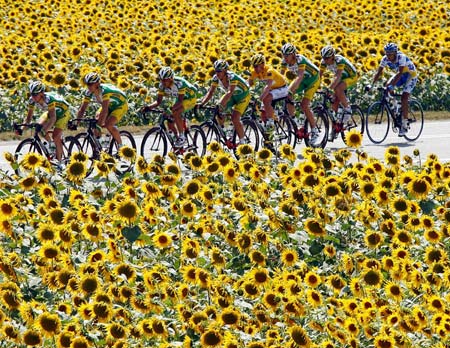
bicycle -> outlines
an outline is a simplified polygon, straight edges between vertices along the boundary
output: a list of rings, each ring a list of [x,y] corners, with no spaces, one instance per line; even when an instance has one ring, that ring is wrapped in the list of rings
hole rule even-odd
[[[327,142],[334,142],[340,134],[343,141],[346,143],[346,133],[352,129],[357,129],[362,135],[364,132],[364,128],[365,124],[364,115],[360,107],[355,104],[350,104],[352,111],[351,118],[344,124],[343,120],[344,116],[344,110],[340,105],[336,116],[331,110],[331,105],[333,102],[333,97],[331,92],[327,90],[315,92],[321,96],[321,100],[313,108],[313,112],[318,115],[325,115],[328,120],[330,131],[327,137]]]
[[[391,94],[386,87],[378,87],[382,98],[370,105],[367,111],[366,122],[367,135],[372,142],[376,144],[382,143],[387,137],[391,123],[392,123],[392,132],[398,133],[402,125],[402,112],[400,103],[395,99],[401,97],[401,94]],[[408,112],[407,131],[404,137],[409,141],[413,141],[419,138],[423,130],[424,120],[423,109],[419,101],[411,97],[408,104]]]
[[[115,171],[119,174],[123,174],[131,170],[133,165],[133,161],[122,157],[119,154],[119,148],[117,143],[108,133],[109,139],[105,144],[101,144],[99,139],[95,135],[94,131],[97,127],[97,118],[79,118],[69,121],[68,129],[77,130],[79,122],[86,125],[86,131],[78,133],[74,137],[80,145],[82,150],[88,157],[87,172],[86,176],[89,176],[92,172],[94,168],[94,164],[96,160],[100,160],[102,151],[108,154],[117,161]],[[136,150],[136,143],[134,138],[130,132],[124,130],[120,130],[120,135],[122,140],[122,144],[127,146]]]
[[[290,119],[292,136],[293,141],[291,145],[294,149],[297,144],[300,144],[303,140],[306,146],[317,148],[324,148],[327,143],[329,125],[327,116],[319,112],[319,114],[314,112],[314,115],[319,136],[313,143],[311,140],[311,126],[306,116],[302,110],[300,101],[293,101],[294,109],[294,115],[290,117],[287,107],[287,98],[285,98],[285,102],[281,111]]]
[[[41,137],[42,125],[38,123],[32,123],[28,124],[13,124],[13,128],[19,135],[23,135],[23,128],[34,129],[34,135],[21,141],[16,148],[14,157],[17,164],[17,168],[14,168],[16,174],[21,175],[21,168],[25,155],[32,152],[42,155],[48,159],[51,163],[55,164],[56,158],[54,152],[44,145],[44,141]],[[70,162],[71,153],[81,151],[81,145],[71,136],[64,136],[62,142],[62,154],[61,165],[65,166]]]
[[[276,108],[278,101],[274,101],[274,116],[272,129],[267,129],[267,125],[263,125],[257,100],[256,99],[252,99],[249,104],[247,111],[244,115],[243,119],[251,122],[258,131],[261,136],[260,139],[260,145],[269,149],[276,154],[277,149],[283,144],[291,144],[293,135],[291,128],[291,120],[287,113]]]
[[[145,113],[157,115],[157,125],[149,129],[145,134],[141,143],[140,154],[147,160],[151,160],[156,155],[166,156],[168,153],[170,145],[172,152],[178,155],[184,155],[185,153],[192,152],[198,155],[203,156],[206,152],[207,143],[206,142],[205,136],[200,126],[196,125],[189,125],[186,119],[184,117],[184,133],[186,140],[186,144],[181,147],[175,146],[175,136],[169,133],[171,133],[166,125],[166,122],[173,123],[173,119],[171,115],[164,110],[158,109],[151,109]]]
[[[199,125],[205,134],[207,144],[213,141],[216,141],[221,144],[224,148],[232,150],[237,159],[238,156],[237,151],[239,144],[239,138],[233,126],[230,124],[224,128],[227,115],[221,114],[219,108],[216,106],[204,106],[199,108],[202,112],[206,120]],[[259,135],[257,129],[252,121],[245,117],[241,117],[241,121],[244,130],[245,142],[252,145],[254,151],[258,151],[259,147]]]

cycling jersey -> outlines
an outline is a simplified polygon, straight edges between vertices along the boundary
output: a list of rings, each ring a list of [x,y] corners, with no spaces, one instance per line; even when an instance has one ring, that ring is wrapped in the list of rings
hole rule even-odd
[[[303,80],[307,80],[311,78],[312,81],[315,81],[315,79],[319,74],[319,69],[317,66],[304,56],[300,54],[295,54],[295,64],[290,65],[286,62],[284,57],[281,64],[285,67],[296,76],[298,76],[299,70],[304,70],[304,75]]]
[[[174,76],[173,82],[171,86],[167,88],[160,82],[158,89],[158,95],[177,97],[179,95],[184,95],[184,99],[196,99],[198,90],[195,86],[186,80],[180,77]]]
[[[88,102],[92,100],[100,104],[105,100],[109,100],[108,110],[108,114],[115,110],[121,108],[125,104],[127,104],[127,101],[125,93],[115,86],[110,84],[100,84],[99,90],[99,94],[97,95],[87,90],[84,93],[84,101]]]
[[[55,110],[57,120],[65,117],[65,113],[69,111],[69,105],[67,101],[60,95],[55,92],[44,92],[44,104],[41,104],[35,101],[31,97],[28,101],[29,109],[33,109],[36,107],[44,111]]]
[[[229,83],[229,87],[236,86],[233,92],[232,99],[241,100],[246,97],[249,93],[249,86],[246,81],[241,77],[235,73],[227,70],[227,76]],[[219,86],[226,91],[230,88],[226,88],[216,75],[212,79],[211,86]]]
[[[254,69],[252,72],[250,78],[251,81],[256,80],[260,80],[264,82],[271,80],[273,81],[272,85],[270,87],[271,90],[275,89],[280,88],[286,85],[286,81],[283,76],[283,75],[270,66],[264,65],[264,68],[262,72],[258,74]]]
[[[346,58],[340,55],[335,55],[335,58],[333,63],[329,65],[326,64],[324,59],[321,60],[320,67],[320,71],[322,72],[326,70],[324,69],[328,69],[331,71],[335,74],[336,74],[338,70],[343,70],[341,79],[352,78],[357,76],[357,71],[353,64]]]
[[[417,76],[417,73],[416,68],[414,64],[406,55],[399,51],[398,50],[396,58],[394,62],[389,61],[387,57],[388,56],[383,56],[383,57],[380,63],[380,67],[385,68],[383,67],[388,67],[392,70],[396,72],[400,72],[400,67],[407,67],[404,71],[405,74],[409,74],[410,76],[408,77],[413,78]]]

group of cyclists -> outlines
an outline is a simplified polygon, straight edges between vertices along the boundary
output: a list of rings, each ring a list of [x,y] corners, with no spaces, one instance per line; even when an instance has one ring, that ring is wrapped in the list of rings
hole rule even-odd
[[[264,55],[257,53],[251,59],[252,70],[250,77],[246,78],[230,70],[227,60],[221,59],[214,61],[214,74],[211,80],[209,89],[205,95],[198,100],[198,90],[196,86],[180,76],[176,76],[170,67],[162,67],[158,74],[160,82],[155,102],[142,107],[141,111],[148,111],[160,105],[164,97],[170,97],[176,99],[171,108],[174,124],[169,126],[176,135],[175,146],[181,147],[185,144],[183,114],[198,106],[204,106],[214,95],[218,87],[224,91],[217,105],[221,112],[231,115],[231,121],[239,138],[239,144],[245,143],[244,130],[240,120],[250,101],[250,89],[258,80],[265,84],[259,96],[261,103],[261,119],[267,130],[274,126],[274,102],[281,99],[286,99],[288,114],[294,115],[294,96],[301,96],[301,108],[311,126],[310,143],[314,143],[318,136],[318,132],[311,106],[311,102],[320,85],[323,74],[328,70],[332,72],[333,78],[329,88],[333,91],[334,99],[332,109],[335,114],[341,104],[344,110],[343,124],[350,120],[352,112],[345,92],[357,83],[358,73],[354,65],[345,57],[337,53],[333,47],[328,45],[321,49],[321,59],[319,67],[300,53],[292,43],[286,43],[281,47],[282,67],[280,71],[267,64]],[[77,114],[77,118],[83,118],[89,103],[95,102],[101,105],[96,115],[99,127],[106,128],[120,148],[122,142],[117,124],[129,109],[125,93],[115,86],[102,81],[99,73],[91,72],[84,76],[83,80],[87,88],[83,93],[83,100]],[[70,119],[69,104],[63,97],[54,92],[47,92],[41,81],[32,81],[29,85],[29,105],[25,123],[30,123],[36,107],[45,112],[39,120],[42,127],[44,136],[47,141],[53,141],[56,148],[56,157],[60,162],[62,151],[62,135]],[[385,66],[396,72],[385,84],[390,91],[395,87],[402,87],[402,95],[401,99],[403,123],[398,136],[403,136],[407,130],[406,126],[409,97],[417,82],[417,72],[414,64],[405,54],[400,51],[395,43],[389,43],[384,46],[384,55],[370,85],[365,87],[368,92],[381,76]],[[287,70],[295,76],[289,84],[285,74]],[[53,129],[51,140],[48,132]]]

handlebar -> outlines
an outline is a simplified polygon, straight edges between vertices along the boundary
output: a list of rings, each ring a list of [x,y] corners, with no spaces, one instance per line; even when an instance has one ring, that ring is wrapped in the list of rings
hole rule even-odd
[[[32,129],[34,128],[36,132],[40,132],[41,131],[43,127],[41,124],[37,123],[28,123],[30,124],[24,123],[20,124],[14,123],[13,126],[13,128],[18,135],[22,135],[23,133],[23,128],[28,128]]]

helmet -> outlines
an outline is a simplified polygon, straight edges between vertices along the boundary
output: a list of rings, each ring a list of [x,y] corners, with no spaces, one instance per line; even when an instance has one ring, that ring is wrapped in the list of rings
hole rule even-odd
[[[291,54],[296,53],[296,48],[293,44],[289,43],[287,43],[282,46],[281,51],[283,55],[287,55]]]
[[[221,59],[214,61],[214,70],[216,71],[220,71],[227,70],[229,66],[227,61],[222,59]]]
[[[93,84],[100,81],[100,75],[98,73],[94,72],[89,72],[91,73],[86,74],[84,78],[84,82],[87,84]]]
[[[251,59],[251,64],[254,66],[258,65],[266,63],[265,62],[265,57],[261,54],[255,54]]]
[[[335,50],[332,46],[328,45],[328,46],[323,47],[321,51],[321,57],[325,59],[325,58],[329,58],[335,55],[336,51]]]
[[[172,69],[169,67],[164,67],[160,69],[158,75],[161,80],[170,79],[174,77],[174,73]]]
[[[35,81],[31,81],[29,85],[29,91],[33,96],[33,94],[37,94],[45,91],[45,87],[42,83],[42,82],[37,80]]]
[[[398,49],[398,46],[394,43],[388,43],[384,46],[384,50],[386,54],[393,53],[397,53]]]

